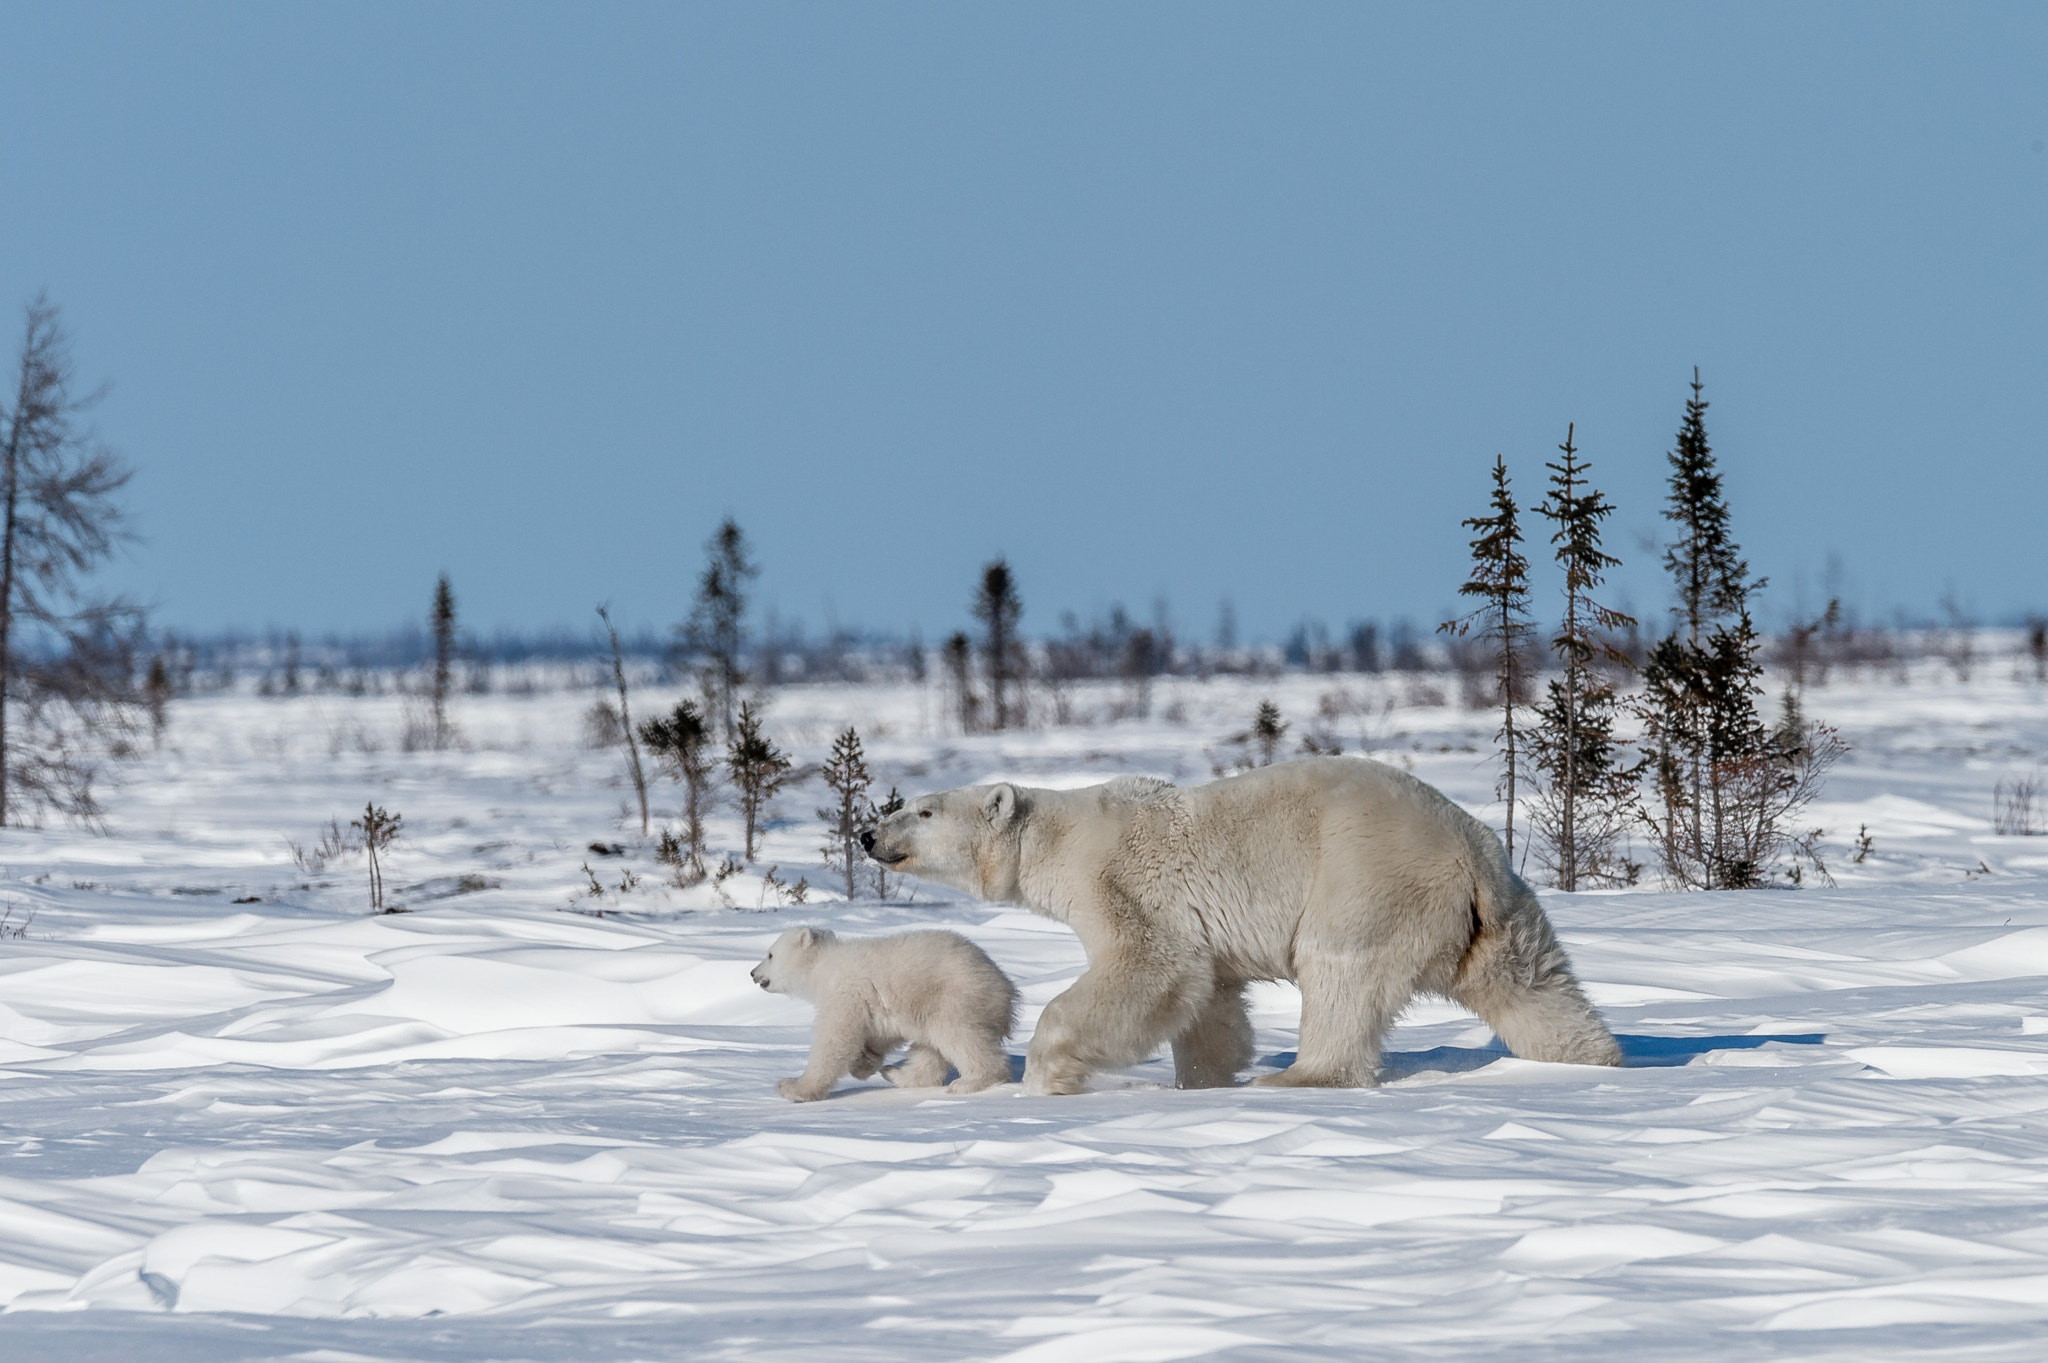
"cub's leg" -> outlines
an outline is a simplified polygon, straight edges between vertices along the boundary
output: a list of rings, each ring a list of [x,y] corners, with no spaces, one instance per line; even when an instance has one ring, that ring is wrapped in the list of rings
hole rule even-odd
[[[821,1010],[814,1024],[812,1046],[808,1065],[801,1076],[778,1081],[778,1093],[793,1101],[815,1101],[826,1096],[835,1082],[861,1062],[869,1049],[865,1014]]]
[[[891,1084],[900,1087],[932,1087],[944,1084],[949,1068],[947,1057],[927,1042],[920,1041],[912,1044],[904,1061],[881,1069],[881,1074]]]
[[[1045,1006],[1027,1051],[1024,1091],[1032,1097],[1079,1093],[1093,1070],[1135,1064],[1151,1055],[1163,1042],[1182,1033],[1209,998],[1214,985],[1205,968],[1199,975],[1193,970],[1092,965],[1072,986]]]
[[[885,1065],[888,1054],[901,1040],[884,1040],[871,1038],[864,1048],[861,1055],[850,1068],[850,1075],[856,1079],[867,1079],[881,1071]]]
[[[1232,1086],[1238,1073],[1249,1065],[1254,1053],[1253,1035],[1244,1000],[1244,983],[1219,983],[1205,1005],[1172,1042],[1177,1088],[1188,1089]]]
[[[1009,1064],[1000,1035],[972,1025],[960,1025],[934,1030],[932,1042],[958,1072],[958,1076],[948,1087],[948,1092],[961,1093],[975,1092],[1007,1082],[1010,1076]]]

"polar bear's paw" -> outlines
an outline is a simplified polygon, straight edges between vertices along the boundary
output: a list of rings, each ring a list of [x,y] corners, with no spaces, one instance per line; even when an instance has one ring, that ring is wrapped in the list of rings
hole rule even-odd
[[[1376,1087],[1376,1078],[1371,1076],[1340,1075],[1311,1071],[1297,1064],[1283,1070],[1256,1076],[1250,1081],[1253,1085],[1273,1087],[1310,1087],[1327,1088]]]
[[[791,1101],[800,1102],[816,1101],[825,1097],[830,1088],[814,1089],[805,1086],[801,1078],[789,1078],[778,1081],[777,1090],[781,1096]]]
[[[1051,1072],[1044,1068],[1028,1066],[1022,1083],[1025,1096],[1037,1097],[1074,1095],[1084,1091],[1086,1077],[1085,1072]]]

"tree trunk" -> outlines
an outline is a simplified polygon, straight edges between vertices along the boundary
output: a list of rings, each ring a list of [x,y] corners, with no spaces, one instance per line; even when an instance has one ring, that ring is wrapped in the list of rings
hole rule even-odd
[[[11,631],[14,596],[16,526],[18,505],[22,410],[28,399],[25,380],[12,415],[6,448],[0,455],[0,499],[4,499],[4,534],[0,534],[0,828],[10,824],[10,778],[7,726],[9,693],[12,674]]]

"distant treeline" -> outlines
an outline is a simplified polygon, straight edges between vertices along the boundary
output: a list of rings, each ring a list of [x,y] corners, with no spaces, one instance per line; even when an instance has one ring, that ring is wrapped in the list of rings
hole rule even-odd
[[[1059,634],[1019,640],[1027,680],[1046,683],[1170,676],[1409,673],[1489,678],[1493,664],[1476,640],[1428,636],[1410,620],[1352,622],[1338,631],[1311,617],[1296,624],[1280,642],[1244,644],[1186,640],[1155,624],[1142,625],[1117,609],[1083,628],[1068,615]],[[301,635],[288,631],[165,632],[132,654],[139,666],[159,656],[178,695],[251,687],[267,694],[383,690],[398,675],[432,666],[435,643],[427,629],[409,627],[380,633]],[[1963,681],[1999,657],[2018,658],[2023,670],[2048,669],[2048,631],[2038,619],[2012,626],[1859,624],[1844,620],[1770,635],[1765,652],[1772,663],[1823,685],[1836,669],[1859,674],[1897,672],[1927,659],[1941,659]],[[800,625],[772,623],[744,648],[748,671],[765,684],[920,681],[942,668],[942,648],[929,647],[917,635],[845,630],[813,636]],[[458,635],[456,688],[474,693],[571,676],[609,666],[609,642],[601,631],[555,630]],[[667,683],[687,679],[702,659],[686,644],[652,629],[619,636],[621,651],[640,673]],[[1640,666],[1648,650],[1640,629],[1616,635],[1613,646]]]

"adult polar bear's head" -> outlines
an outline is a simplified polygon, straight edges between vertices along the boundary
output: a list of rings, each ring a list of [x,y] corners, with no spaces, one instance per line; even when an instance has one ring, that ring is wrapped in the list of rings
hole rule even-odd
[[[862,836],[863,846],[876,861],[894,870],[996,902],[1013,902],[1017,898],[1022,829],[1027,800],[1017,787],[1005,783],[966,787],[917,797]]]

